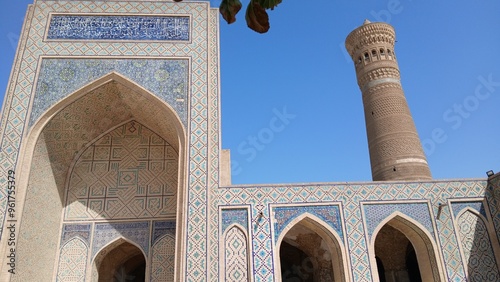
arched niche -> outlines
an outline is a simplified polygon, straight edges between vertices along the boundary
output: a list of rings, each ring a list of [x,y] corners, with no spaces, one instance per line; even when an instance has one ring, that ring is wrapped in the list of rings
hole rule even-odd
[[[442,265],[436,245],[428,231],[421,224],[401,213],[396,212],[380,223],[374,231],[371,239],[369,248],[373,277],[373,281],[406,281],[414,282],[421,281],[445,281],[442,270]],[[418,270],[420,275],[413,275],[410,277],[409,272],[413,273]],[[379,269],[384,269],[386,273],[380,274]]]
[[[224,232],[222,237],[223,241],[221,257],[221,264],[223,267],[223,278],[219,277],[223,281],[251,281],[251,275],[249,262],[250,260],[249,256],[250,250],[248,243],[248,237],[243,226],[236,224],[231,224]]]
[[[88,252],[88,248],[82,239],[77,236],[73,238],[67,242],[61,247],[59,257],[59,262],[57,274],[57,281],[84,281],[85,277],[87,258]]]
[[[500,274],[498,266],[498,259],[495,253],[495,243],[489,238],[495,238],[493,234],[489,229],[485,217],[472,208],[465,208],[459,212],[456,218],[457,230],[459,237],[461,251],[468,281],[496,281],[500,280]]]
[[[278,237],[275,252],[275,261],[276,269],[275,274],[278,278],[278,281],[336,281],[349,281],[349,276],[347,258],[345,250],[341,243],[342,241],[338,234],[325,222],[313,215],[307,213],[300,216],[292,221],[283,229],[282,234]]]
[[[176,230],[176,245],[181,246],[184,237],[183,218],[185,211],[186,131],[176,113],[170,106],[140,86],[116,73],[111,73],[88,85],[60,101],[44,113],[31,128],[21,149],[21,158],[18,171],[19,179],[18,185],[20,230],[17,243],[19,258],[17,266],[20,274],[16,276],[21,281],[32,281],[41,277],[47,277],[47,282],[53,276],[55,265],[60,227],[64,217],[64,209],[73,203],[67,200],[67,188],[71,178],[71,173],[84,151],[106,134],[132,121],[153,132],[171,146],[178,156],[177,193],[174,200],[176,207],[175,215],[178,226]],[[181,264],[184,260],[176,258],[176,273],[180,273]],[[176,257],[181,257],[180,249],[176,248]],[[37,271],[28,271],[28,267]],[[82,220],[94,220],[83,218]]]
[[[152,247],[151,253],[150,282],[167,282],[174,281],[175,269],[175,242],[174,237],[169,234],[167,234],[158,239]]]

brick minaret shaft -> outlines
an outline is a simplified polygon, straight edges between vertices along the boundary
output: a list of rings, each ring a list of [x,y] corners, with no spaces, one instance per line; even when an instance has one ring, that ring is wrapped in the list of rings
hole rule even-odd
[[[398,180],[426,180],[431,179],[431,174],[409,109],[401,86],[399,69],[394,52],[395,34],[393,27],[385,23],[372,23],[366,20],[364,24],[350,33],[346,40],[346,47],[354,62],[358,84],[362,93],[373,181]]]

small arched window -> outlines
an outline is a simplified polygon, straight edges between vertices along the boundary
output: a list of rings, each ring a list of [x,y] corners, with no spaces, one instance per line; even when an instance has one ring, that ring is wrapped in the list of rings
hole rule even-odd
[[[365,61],[369,61],[370,57],[369,59],[369,55],[367,51],[366,53],[365,51],[364,56]]]
[[[380,49],[380,54],[383,56],[385,56],[385,53],[384,49]]]

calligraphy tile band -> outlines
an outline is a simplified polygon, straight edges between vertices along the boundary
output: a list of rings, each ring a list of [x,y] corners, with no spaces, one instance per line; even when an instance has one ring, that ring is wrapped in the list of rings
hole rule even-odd
[[[87,15],[52,15],[48,30],[47,39],[52,40],[135,40],[158,41],[189,41],[189,28],[190,18],[186,16],[135,16]]]

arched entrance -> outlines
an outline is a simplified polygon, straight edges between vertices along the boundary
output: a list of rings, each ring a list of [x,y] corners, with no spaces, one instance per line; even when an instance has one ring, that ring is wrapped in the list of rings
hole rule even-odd
[[[427,232],[417,223],[411,219],[401,214],[395,214],[379,224],[372,236],[371,242],[372,271],[374,272],[374,281],[389,282],[399,282],[444,281],[443,273],[440,271],[441,267],[435,245]]]
[[[136,246],[126,241],[122,240],[118,244],[114,244],[111,248],[106,248],[101,251],[104,254],[96,266],[97,272],[98,282],[122,282],[126,281],[141,282],[145,281],[146,273],[146,260],[141,250]]]
[[[375,254],[378,259],[379,268],[379,277],[380,281],[398,281],[421,282],[420,273],[418,263],[413,246],[406,236],[403,233],[389,225],[385,225],[378,233],[375,243]],[[380,272],[381,270],[385,273]]]
[[[111,73],[65,98],[46,112],[34,125],[27,137],[22,164],[25,183],[20,183],[23,201],[21,231],[18,240],[18,253],[23,254],[18,261],[19,280],[33,281],[32,273],[27,267],[37,268],[37,275],[51,278],[53,269],[59,269],[58,277],[64,271],[57,267],[57,262],[66,258],[61,255],[79,255],[72,252],[58,252],[58,239],[65,235],[64,240],[70,240],[71,232],[61,234],[61,226],[89,224],[116,220],[134,222],[146,222],[150,226],[158,219],[181,222],[184,214],[185,133],[182,123],[171,107],[136,84],[115,73]],[[183,224],[179,224],[177,229],[173,232],[175,255],[180,258],[181,252],[176,246],[181,245]],[[86,255],[86,250],[91,248],[92,228],[77,235],[85,239],[81,256]],[[175,273],[181,273],[183,259],[175,259]],[[122,264],[130,268],[139,261],[138,257]],[[148,254],[143,255],[147,262]],[[115,234],[110,240],[121,234]],[[39,212],[43,210],[43,218]]]
[[[278,239],[277,252],[279,256],[278,268],[281,275],[281,281],[285,282],[302,281],[314,282],[327,281],[347,281],[346,277],[345,258],[343,250],[339,243],[340,238],[331,231],[327,224],[320,221],[312,216],[306,216],[292,222]]]

